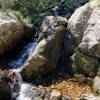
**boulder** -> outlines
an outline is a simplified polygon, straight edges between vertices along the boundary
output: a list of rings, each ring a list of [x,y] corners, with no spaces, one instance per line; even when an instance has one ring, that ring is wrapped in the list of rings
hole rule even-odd
[[[45,75],[50,72],[54,70],[57,66],[58,61],[60,56],[61,50],[61,46],[63,39],[63,35],[65,28],[63,25],[56,25],[57,23],[56,24],[57,20],[56,17],[50,16],[49,16],[43,21],[42,28],[42,32],[45,32],[41,34],[45,35],[41,37],[44,37],[39,39],[39,43],[38,44],[34,50],[29,56],[29,57],[26,62],[23,66],[21,73],[24,79],[32,79],[33,74],[35,75],[33,76],[43,77],[40,75]],[[61,24],[61,19],[60,22]]]
[[[76,46],[77,45],[78,45],[81,51],[89,55],[94,56],[98,58],[100,58],[100,8],[99,10],[100,6],[100,2],[96,0],[94,0],[90,2],[81,7],[76,10],[75,11],[71,17],[68,22],[68,28],[72,34],[74,39],[75,39]]]
[[[14,45],[15,45],[16,41],[17,43],[19,38],[20,39],[23,35],[24,31],[23,33],[23,27],[21,23],[19,21],[13,14],[9,13],[9,14],[4,12],[0,12],[0,54],[4,54],[3,53]]]
[[[95,76],[97,73],[100,66],[100,63],[95,59],[83,54],[84,53],[82,53],[78,51],[76,53],[75,52],[71,58],[73,63],[72,66],[72,68],[75,74],[76,73],[80,73],[86,75],[86,76],[95,77]]]

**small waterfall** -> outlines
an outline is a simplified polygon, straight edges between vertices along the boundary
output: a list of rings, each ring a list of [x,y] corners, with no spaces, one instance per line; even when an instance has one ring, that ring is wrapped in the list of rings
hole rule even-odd
[[[10,71],[8,76],[11,81],[9,82],[10,88],[11,86],[12,96],[11,94],[12,100],[42,100],[42,98],[44,94],[44,92],[36,86],[30,83],[24,83],[22,80],[22,78],[20,74],[20,69],[16,70],[14,69]]]
[[[25,62],[29,55],[35,48],[37,44],[36,42],[31,42],[33,43],[28,43],[24,48],[21,53],[18,57],[18,59],[14,60],[9,63],[10,68],[15,68],[15,69],[19,67]]]

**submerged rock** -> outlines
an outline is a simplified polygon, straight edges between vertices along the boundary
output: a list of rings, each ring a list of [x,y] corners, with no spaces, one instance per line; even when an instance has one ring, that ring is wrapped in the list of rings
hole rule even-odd
[[[50,72],[54,70],[57,66],[58,61],[60,56],[61,50],[61,45],[63,40],[63,36],[65,28],[63,25],[58,25],[57,27],[56,22],[58,21],[55,17],[51,16],[50,17],[48,16],[43,23],[42,28],[43,35],[42,39],[40,36],[39,42],[35,49],[34,50],[29,56],[29,57],[24,65],[22,69],[22,72],[21,73],[24,79],[32,79],[33,74],[35,75],[33,76],[43,77],[40,75],[45,75]],[[61,24],[61,20],[60,18],[60,22]]]
[[[96,0],[94,0],[90,2],[81,7],[76,10],[75,11],[71,17],[68,22],[68,28],[72,34],[74,38],[77,45],[79,45],[80,50],[88,55],[94,56],[98,58],[100,58],[100,11],[99,6],[100,8],[100,2]]]
[[[13,14],[9,13],[9,14],[4,12],[0,12],[0,54],[2,54],[3,53],[14,45],[15,45],[16,41],[17,43],[19,38],[20,39],[23,35],[24,31],[23,33],[23,27],[21,23],[19,21]]]

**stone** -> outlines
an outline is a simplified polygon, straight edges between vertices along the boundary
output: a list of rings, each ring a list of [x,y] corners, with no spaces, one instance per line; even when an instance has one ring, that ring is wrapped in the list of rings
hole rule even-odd
[[[61,92],[57,90],[52,90],[50,98],[50,100],[60,100],[61,98]]]
[[[42,35],[46,35],[45,37],[41,38],[40,38],[39,42],[34,50],[29,56],[29,57],[26,62],[23,66],[21,73],[21,74],[23,77],[24,78],[27,80],[28,78],[28,80],[32,79],[32,76],[41,77],[43,76],[41,75],[45,75],[51,72],[55,69],[56,69],[58,61],[59,61],[61,51],[61,47],[63,39],[63,36],[65,28],[63,25],[55,26],[56,22],[55,24],[55,17],[52,16],[51,18],[51,15],[49,19],[49,17],[45,17],[51,22],[47,22],[48,25],[45,27],[46,26],[42,24],[43,26],[42,25],[43,29],[43,30],[41,31],[45,33]],[[48,27],[47,31],[46,28],[46,27]],[[44,24],[44,21],[43,22]]]
[[[100,58],[100,27],[99,29],[100,25],[100,2],[96,0],[94,0],[77,9],[75,11],[71,17],[68,21],[68,28],[70,31],[75,41],[75,43],[78,47],[79,45],[79,47],[82,52],[87,54],[88,55],[93,56],[99,58]]]
[[[8,13],[8,14],[4,12],[0,12],[0,54],[2,54],[9,49],[13,47],[11,46],[14,46],[23,35],[24,34],[23,30],[23,26],[20,22],[12,13]]]

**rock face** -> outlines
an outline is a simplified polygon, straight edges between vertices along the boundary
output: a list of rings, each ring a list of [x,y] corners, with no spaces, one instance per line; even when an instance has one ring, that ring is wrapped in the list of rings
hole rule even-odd
[[[100,6],[100,2],[96,0],[91,1],[90,3],[88,3],[81,7],[76,10],[71,17],[68,22],[68,28],[72,34],[74,38],[77,45],[79,45],[80,50],[85,53],[89,55],[94,56],[98,58],[100,58],[100,8],[99,10]]]
[[[27,79],[31,79],[33,74],[37,76],[45,75],[46,74],[54,70],[57,66],[58,61],[60,56],[61,50],[61,46],[63,39],[63,35],[65,28],[63,25],[67,24],[67,20],[64,19],[66,18],[60,17],[60,19],[53,16],[47,16],[43,22],[42,27],[42,34],[44,35],[40,36],[38,45],[36,47],[34,51],[30,55],[28,59],[24,65],[22,69],[22,72],[21,73],[23,77]]]
[[[15,16],[10,13],[10,14],[5,13],[1,12],[0,13],[0,54],[4,53],[4,52],[14,45],[21,36],[22,38],[23,32],[24,34],[23,30],[23,26],[22,25]]]

